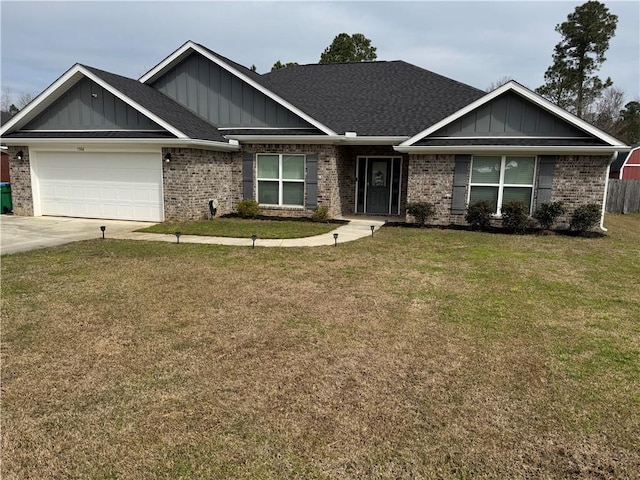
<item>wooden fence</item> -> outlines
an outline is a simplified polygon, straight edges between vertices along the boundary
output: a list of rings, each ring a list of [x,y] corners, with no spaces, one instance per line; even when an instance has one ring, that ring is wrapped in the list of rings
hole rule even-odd
[[[640,180],[631,180],[609,179],[609,183],[606,206],[606,211],[610,213],[640,213]]]

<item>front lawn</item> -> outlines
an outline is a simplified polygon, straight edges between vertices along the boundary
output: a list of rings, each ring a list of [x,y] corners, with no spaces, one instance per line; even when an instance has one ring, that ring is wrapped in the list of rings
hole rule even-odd
[[[456,478],[636,478],[640,467],[640,294],[640,215],[611,215],[604,223],[611,229],[605,238],[476,233],[452,230],[386,228],[358,241],[318,248],[259,248],[100,239],[2,257],[2,478],[152,479],[157,478],[318,478]]]
[[[179,232],[184,235],[196,235],[241,238],[250,238],[254,234],[263,239],[281,239],[298,238],[321,235],[336,229],[340,225],[333,223],[320,223],[304,221],[300,221],[229,218],[216,218],[211,220],[205,220],[178,222],[165,222],[141,229],[136,231],[142,232],[168,234]]]

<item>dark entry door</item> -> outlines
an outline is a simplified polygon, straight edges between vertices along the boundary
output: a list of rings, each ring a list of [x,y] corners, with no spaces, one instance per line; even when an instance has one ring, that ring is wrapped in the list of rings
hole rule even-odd
[[[390,187],[390,166],[391,162],[390,159],[368,159],[369,165],[367,179],[367,213],[389,213]]]
[[[361,213],[382,214],[398,214],[400,183],[400,158],[380,157],[359,157],[358,162],[357,212]]]

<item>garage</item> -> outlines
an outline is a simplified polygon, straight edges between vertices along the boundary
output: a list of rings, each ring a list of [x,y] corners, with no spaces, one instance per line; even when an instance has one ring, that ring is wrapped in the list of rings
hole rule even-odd
[[[151,221],[163,221],[162,184],[162,162],[160,152],[151,153],[147,152],[126,153],[122,152],[70,152],[36,151],[33,156],[34,213],[44,215],[126,220]]]

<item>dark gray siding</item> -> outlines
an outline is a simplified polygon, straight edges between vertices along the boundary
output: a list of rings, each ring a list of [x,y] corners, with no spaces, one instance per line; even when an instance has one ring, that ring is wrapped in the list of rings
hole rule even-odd
[[[454,179],[451,209],[451,214],[464,214],[466,210],[466,191],[469,174],[469,169],[471,161],[471,155],[463,155],[455,155]]]
[[[530,136],[546,136],[583,137],[588,135],[559,118],[554,116],[527,100],[512,91],[495,99],[436,132],[431,136],[493,136],[497,135]]]
[[[177,101],[214,125],[220,127],[279,127],[283,128],[310,127],[309,123],[303,120],[268,97],[198,53],[194,53],[153,83],[153,87]]]
[[[165,130],[88,78],[84,78],[80,81],[36,118],[24,127],[24,130]]]

